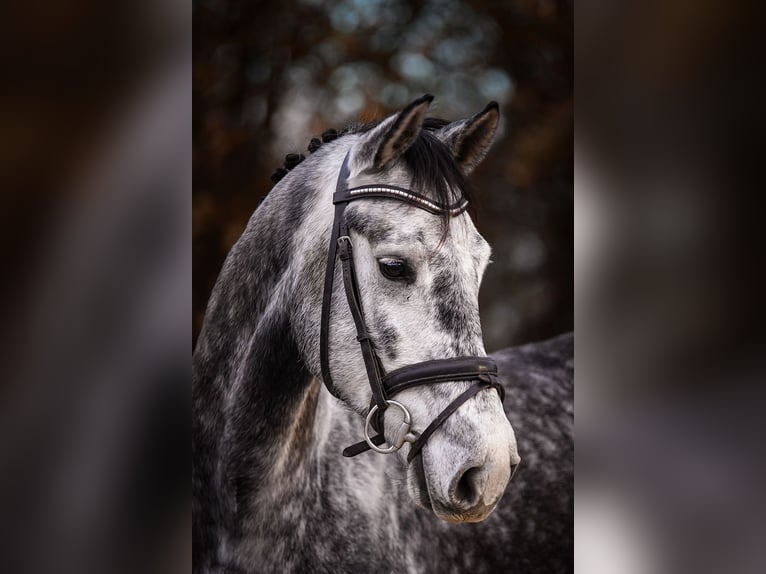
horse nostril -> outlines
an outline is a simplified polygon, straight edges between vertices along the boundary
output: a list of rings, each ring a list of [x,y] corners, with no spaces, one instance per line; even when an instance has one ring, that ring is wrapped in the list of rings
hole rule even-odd
[[[463,473],[458,482],[455,491],[455,502],[462,505],[473,506],[477,501],[480,494],[478,486],[478,481],[481,467],[473,467],[468,469]]]
[[[520,464],[512,464],[511,466],[510,479],[508,480],[512,480],[518,469],[519,465]]]

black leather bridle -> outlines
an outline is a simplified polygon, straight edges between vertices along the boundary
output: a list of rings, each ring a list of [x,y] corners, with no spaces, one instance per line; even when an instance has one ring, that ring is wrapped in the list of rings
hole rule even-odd
[[[433,360],[406,366],[385,374],[366,327],[354,266],[352,245],[344,218],[344,210],[351,201],[368,198],[388,198],[400,200],[437,215],[447,213],[453,217],[465,212],[468,204],[464,199],[452,205],[442,205],[410,190],[388,185],[369,185],[349,189],[347,185],[349,174],[349,152],[345,157],[339,174],[333,199],[335,210],[327,261],[321,322],[320,356],[323,380],[329,391],[337,398],[341,398],[331,379],[329,365],[329,323],[336,259],[340,256],[345,292],[356,329],[372,394],[372,401],[367,417],[364,430],[365,440],[345,448],[342,454],[347,457],[355,456],[370,449],[386,454],[396,451],[406,442],[412,443],[407,460],[411,461],[421,450],[429,438],[462,404],[485,388],[494,387],[504,401],[504,389],[497,379],[497,367],[494,361],[486,357],[472,356]],[[389,398],[406,389],[428,384],[445,383],[456,381],[473,381],[472,385],[451,402],[428,426],[420,435],[410,432],[411,418],[406,406]],[[381,447],[385,442],[379,415],[393,405],[402,411],[404,418],[390,446]],[[374,436],[369,435],[370,425],[379,433]]]

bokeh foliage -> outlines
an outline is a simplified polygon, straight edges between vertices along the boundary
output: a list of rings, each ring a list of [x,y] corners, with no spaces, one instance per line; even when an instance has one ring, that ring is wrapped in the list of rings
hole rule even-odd
[[[261,199],[272,187],[269,176],[288,152],[305,152],[309,139],[329,128],[340,128],[352,121],[380,118],[426,92],[436,95],[433,114],[453,120],[476,113],[490,100],[499,101],[504,119],[494,149],[472,178],[479,200],[477,225],[494,249],[493,263],[486,274],[480,301],[487,350],[559,333],[573,327],[573,104],[572,3],[552,0],[512,0],[507,2],[442,0],[285,0],[281,1],[197,0],[194,4],[194,59],[193,172],[194,338],[198,332],[209,295],[225,256]]]

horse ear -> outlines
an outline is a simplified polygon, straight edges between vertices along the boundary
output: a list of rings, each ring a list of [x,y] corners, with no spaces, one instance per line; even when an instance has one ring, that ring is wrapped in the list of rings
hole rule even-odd
[[[493,142],[499,120],[499,107],[497,102],[492,101],[480,112],[469,119],[457,121],[447,125],[436,132],[437,137],[449,147],[455,160],[461,167],[465,174],[471,173],[485,157]]]
[[[434,97],[429,93],[412,102],[401,111],[387,118],[366,135],[356,152],[356,163],[364,168],[382,169],[395,161],[413,144],[420,132],[428,108]]]

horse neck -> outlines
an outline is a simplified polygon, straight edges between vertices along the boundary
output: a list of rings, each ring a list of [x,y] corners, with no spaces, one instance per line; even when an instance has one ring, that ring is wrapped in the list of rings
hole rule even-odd
[[[237,539],[243,540],[267,527],[269,509],[281,507],[276,501],[311,493],[351,481],[345,474],[382,481],[385,473],[384,457],[362,456],[339,465],[341,448],[358,439],[361,423],[357,415],[342,407],[311,374],[303,359],[309,345],[318,353],[318,339],[308,344],[309,336],[298,342],[290,313],[299,300],[321,306],[321,285],[327,240],[317,230],[328,226],[332,216],[331,187],[337,170],[330,163],[315,170],[313,178],[288,178],[263,201],[227,258],[210,299],[194,357],[194,495],[204,501],[197,513],[199,522],[219,524],[215,533],[199,545],[203,553],[209,548],[235,547]],[[371,518],[383,510],[369,490],[359,495],[368,505]],[[316,246],[307,249],[307,237],[313,237]],[[339,164],[346,150],[340,149],[335,158]],[[318,286],[318,293],[310,293],[310,286]]]
[[[306,368],[303,357],[289,313],[305,294],[297,288],[310,282],[322,284],[319,274],[308,281],[302,276],[309,268],[321,274],[322,259],[307,261],[301,239],[311,235],[305,228],[313,228],[332,217],[332,204],[327,195],[334,168],[313,165],[310,176],[289,178],[267,196],[251,218],[245,231],[228,255],[209,301],[194,357],[194,392],[195,448],[198,452],[200,482],[210,484],[231,501],[254,495],[272,463],[289,444],[293,449],[290,460],[297,461],[311,453],[306,433],[298,429],[314,429],[319,384]],[[325,245],[319,245],[314,256],[322,255]],[[327,214],[317,214],[323,205]],[[232,506],[231,502],[221,502],[225,506]]]

